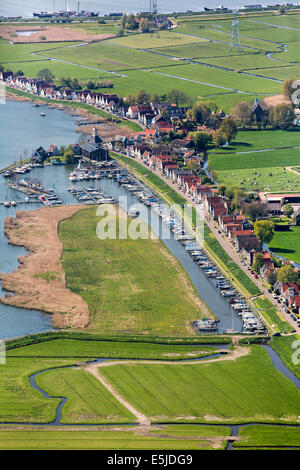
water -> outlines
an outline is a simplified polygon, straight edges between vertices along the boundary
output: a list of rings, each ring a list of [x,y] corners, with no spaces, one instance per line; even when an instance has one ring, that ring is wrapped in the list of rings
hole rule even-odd
[[[98,12],[103,15],[115,12],[128,12],[149,11],[149,0],[127,0],[126,2],[121,0],[107,0],[97,1],[92,1],[80,2],[80,8]],[[32,17],[32,12],[47,11],[53,11],[53,0],[29,0],[25,2],[21,0],[2,0],[0,7],[0,16],[15,16]],[[183,4],[181,0],[158,0],[159,13],[170,13],[178,11],[183,12],[190,10],[195,12],[204,11],[204,7],[214,8],[220,6],[220,0],[188,0]],[[239,0],[223,0],[222,5],[228,8],[240,7],[250,2]],[[54,8],[57,10],[65,9],[65,0],[56,0]],[[67,0],[70,10],[77,10],[78,4],[77,0]],[[271,0],[261,5],[274,5],[278,4],[278,0]]]
[[[42,144],[46,150],[52,142],[59,145],[73,143],[78,137],[73,123],[74,117],[56,109],[43,108],[46,114],[45,119],[40,116],[40,108],[33,108],[31,103],[23,102],[7,101],[6,105],[0,106],[0,169],[17,160],[17,155],[27,149],[29,155],[32,149]],[[52,328],[50,316],[39,312],[11,306],[7,306],[0,303],[0,340],[48,330]],[[7,215],[15,216],[16,208],[6,208],[0,204],[0,272],[9,272],[15,270],[18,265],[18,256],[27,254],[23,247],[14,247],[8,244],[3,231],[4,221]],[[24,195],[8,189],[5,179],[0,175],[0,200],[24,200]],[[54,176],[52,167],[47,181],[52,188]],[[62,185],[63,171],[61,171],[57,179],[58,185]],[[34,209],[37,205],[29,204],[26,209]],[[0,297],[5,295],[0,286]],[[38,179],[40,175],[38,171],[35,175]]]
[[[32,148],[42,145],[47,148],[50,143],[67,144],[74,142],[78,136],[74,130],[74,117],[56,109],[45,108],[46,120],[40,117],[40,108],[32,108],[32,104],[25,102],[13,102],[9,101],[6,106],[0,107],[0,123],[2,119],[1,133],[4,138],[4,144],[0,149],[0,168],[13,162],[17,148],[21,149],[33,142]],[[240,317],[235,313],[226,299],[220,296],[215,286],[216,280],[208,279],[200,268],[190,257],[183,246],[170,233],[170,238],[164,241],[167,247],[179,260],[187,272],[201,298],[205,301],[220,320],[218,326],[220,332],[227,329],[241,330],[242,321]],[[6,306],[0,303],[0,339],[14,337],[36,332],[51,329],[50,316],[37,312]],[[25,176],[33,180],[41,181],[45,188],[54,188],[60,199],[66,204],[76,204],[78,200],[67,190],[71,185],[68,178],[73,166],[49,166],[34,169]],[[1,204],[0,209],[0,246],[1,250],[0,267],[0,272],[9,272],[17,268],[18,263],[17,256],[26,254],[22,247],[14,247],[7,244],[7,240],[3,233],[4,220],[7,215],[15,215],[16,209],[12,208],[7,209]],[[100,187],[107,194],[117,199],[121,196],[127,196],[129,205],[138,205],[139,199],[112,179],[102,178],[101,180],[83,181],[79,185]],[[8,188],[6,179],[0,176],[0,201],[5,199],[18,202],[24,200],[24,195]],[[154,233],[159,234],[160,219],[155,213],[151,223]],[[149,211],[143,205],[144,209],[140,216],[148,223]],[[18,208],[27,209],[37,209],[38,204],[19,205]],[[16,175],[16,180],[20,179],[25,175]],[[19,135],[19,140],[14,139],[14,135]],[[23,118],[30,115],[30,120]],[[4,293],[0,291],[1,297]]]
[[[51,109],[47,106],[37,107],[33,107],[31,102],[22,102],[7,100],[5,105],[0,105],[0,140],[1,144],[0,151],[0,169],[18,160],[20,153],[25,158],[31,155],[32,150],[42,145],[47,150],[52,142],[58,146],[76,142],[80,136],[75,132],[74,123],[74,117],[56,108]],[[47,115],[44,117],[40,116],[41,110]]]

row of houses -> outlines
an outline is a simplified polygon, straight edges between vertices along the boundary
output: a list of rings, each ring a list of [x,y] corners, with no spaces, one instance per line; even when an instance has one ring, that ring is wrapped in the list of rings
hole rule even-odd
[[[117,94],[88,91],[77,91],[72,89],[55,87],[52,83],[32,78],[28,78],[23,76],[16,76],[11,72],[1,72],[0,79],[5,82],[11,87],[29,93],[48,99],[74,101],[87,104],[98,108],[110,113],[115,114],[120,117],[135,120],[146,127],[152,127],[159,130],[162,135],[174,130],[174,122],[186,118],[188,108],[178,106],[172,103],[151,103],[148,105],[133,105],[129,106],[124,103]]]

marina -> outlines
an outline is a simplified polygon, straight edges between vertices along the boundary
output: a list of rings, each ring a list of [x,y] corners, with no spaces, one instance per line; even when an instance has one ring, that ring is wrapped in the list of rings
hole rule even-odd
[[[27,200],[16,202],[16,205],[26,203],[25,207],[31,208],[40,205],[52,206],[63,203],[70,204],[78,203],[88,205],[111,204],[118,203],[128,214],[128,218],[140,218],[149,224],[154,232],[160,237],[168,248],[180,261],[188,273],[199,295],[207,304],[216,317],[216,320],[208,320],[195,321],[192,326],[197,333],[222,333],[230,331],[240,331],[252,334],[263,334],[265,330],[256,313],[252,312],[245,299],[242,301],[244,306],[243,313],[247,312],[249,316],[242,316],[233,303],[240,299],[240,295],[233,287],[230,282],[221,272],[200,244],[196,241],[195,236],[183,223],[179,216],[129,172],[120,166],[115,161],[101,163],[81,160],[75,167],[70,165],[56,167],[52,165],[31,169],[32,177],[27,179],[22,176],[14,175],[14,183],[10,182],[11,178],[2,179],[7,185],[7,191],[23,193]],[[57,190],[51,187],[52,181],[56,181]],[[123,199],[128,202],[122,207]]]
[[[127,212],[129,217],[140,219],[147,223],[155,234],[161,238],[168,249],[179,260],[189,276],[196,290],[201,298],[208,306],[215,318],[217,330],[210,330],[219,333],[227,331],[242,331],[249,319],[244,319],[232,306],[231,300],[239,298],[239,295],[196,239],[194,234],[183,223],[180,217],[176,214],[147,187],[142,184],[135,176],[114,161],[98,163],[83,158],[75,165],[36,165],[29,168],[30,172],[1,176],[0,199],[0,220],[2,228],[6,215],[14,215],[17,208],[34,209],[43,205],[72,204],[77,203],[89,205],[119,203],[121,208]],[[5,272],[10,271],[7,262],[1,260],[0,271]],[[1,315],[5,318],[8,307],[0,304]],[[11,333],[5,330],[5,323],[1,333],[2,337],[10,337]],[[14,247],[15,258],[14,269],[17,264],[17,259],[19,248]],[[22,109],[28,103],[13,103]],[[2,244],[7,246],[7,240],[2,233]],[[235,295],[220,295],[227,290]],[[4,206],[3,202],[10,202],[9,206]],[[253,334],[257,333],[258,329],[253,328]],[[11,160],[5,164],[13,163],[13,154]],[[252,318],[250,323],[252,328],[254,324]],[[47,323],[49,330],[52,324]],[[40,119],[37,113],[36,120]],[[256,317],[258,313],[252,312]]]

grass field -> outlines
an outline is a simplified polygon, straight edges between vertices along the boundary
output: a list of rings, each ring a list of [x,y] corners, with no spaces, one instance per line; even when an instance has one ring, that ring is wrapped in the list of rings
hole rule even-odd
[[[133,423],[137,420],[92,374],[80,369],[60,369],[56,370],[45,372],[37,376],[36,382],[39,387],[47,392],[51,396],[68,398],[62,409],[62,415],[61,422],[65,424],[86,423],[84,424],[99,423]]]
[[[300,447],[300,427],[271,426],[255,426],[245,426],[240,429],[238,435],[242,439],[234,443],[233,447],[239,449],[246,448],[250,449],[259,448],[285,448]]]
[[[91,338],[88,340],[69,339],[65,338],[63,339],[55,339],[51,341],[42,342],[38,344],[34,344],[7,351],[7,357],[39,357],[60,358],[81,357],[85,358],[89,357],[93,358],[97,357],[131,359],[138,359],[142,358],[149,359],[154,359],[175,360],[194,357],[202,357],[216,353],[216,348],[196,345],[174,345],[137,342],[127,341],[129,342],[105,341],[98,341]]]
[[[67,287],[82,296],[89,306],[90,316],[90,327],[93,331],[102,333],[113,332],[137,332],[176,335],[191,333],[188,323],[195,319],[201,303],[187,275],[180,264],[167,250],[161,241],[150,238],[137,240],[131,239],[98,239],[96,232],[97,225],[102,218],[96,216],[95,207],[87,211],[81,212],[67,221],[62,222],[59,227],[59,235],[64,247],[62,262],[66,275]]]
[[[41,428],[33,430],[11,429],[0,430],[0,450],[7,450],[125,450],[201,450],[224,449],[226,445],[226,437],[230,435],[229,428],[218,426],[186,426],[182,425],[176,426],[169,425],[152,428],[146,433],[139,432],[138,428],[127,427],[127,426],[109,429],[100,427],[95,430],[86,429],[74,430],[73,429],[63,430],[60,428],[48,429]]]
[[[100,373],[132,404],[153,420],[158,422],[175,421],[203,422],[207,421],[232,422],[273,422],[279,421],[294,422],[299,420],[300,402],[300,392],[293,383],[288,380],[279,372],[273,368],[271,360],[266,351],[260,346],[251,346],[249,355],[242,357],[233,361],[224,361],[208,364],[192,365],[145,365],[141,364],[103,367],[99,369]]]
[[[31,423],[52,422],[55,418],[55,410],[59,403],[59,399],[50,399],[46,400],[38,391],[33,389],[29,381],[29,376],[43,369],[71,364],[75,364],[76,360],[60,359],[52,360],[48,358],[44,359],[40,358],[30,358],[26,359],[14,358],[8,358],[5,365],[1,365],[0,370],[0,422],[33,422]]]
[[[275,232],[272,240],[269,247],[272,252],[290,260],[300,264],[300,226],[291,226],[290,232]]]

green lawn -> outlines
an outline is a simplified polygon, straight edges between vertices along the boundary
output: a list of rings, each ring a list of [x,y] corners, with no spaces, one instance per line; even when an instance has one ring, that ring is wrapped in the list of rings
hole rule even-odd
[[[101,220],[94,207],[89,210],[80,212],[70,219],[61,223],[59,227],[59,235],[63,245],[62,265],[66,274],[66,283],[69,288],[80,295],[88,303],[90,314],[90,329],[96,332],[106,333],[110,332],[145,333],[174,335],[191,334],[188,323],[195,319],[201,303],[187,275],[178,261],[170,254],[161,241],[150,238],[144,239],[118,239],[99,239],[96,233],[97,227]]]
[[[213,426],[175,426],[170,425],[157,428],[151,428],[148,433],[141,433],[135,428],[125,426],[121,429],[118,427],[109,429],[100,427],[96,430],[78,430],[55,428],[50,430],[41,428],[33,430],[11,429],[0,430],[0,450],[7,450],[126,450],[200,450],[225,449],[226,443],[226,437],[230,435],[230,428]]]
[[[204,41],[200,38],[195,38],[189,37],[176,30],[177,31],[161,31],[159,35],[150,33],[145,33],[141,34],[139,33],[123,37],[112,39],[110,41],[111,43],[134,48],[135,49],[151,49],[159,47],[165,47],[177,45],[189,44]]]
[[[160,422],[170,421],[209,422],[247,422],[251,421],[260,422],[299,422],[300,402],[300,393],[296,386],[273,367],[271,359],[266,351],[260,346],[250,346],[250,354],[233,361],[222,361],[208,364],[174,365],[147,365],[143,364],[107,366],[99,369],[100,373],[134,406],[155,421]]]
[[[269,245],[270,250],[276,254],[295,262],[300,264],[300,226],[291,226],[290,231],[286,232],[275,232],[272,240]],[[300,174],[299,177],[300,180]]]
[[[61,422],[65,424],[86,423],[84,424],[101,423],[134,423],[136,419],[101,383],[98,379],[88,372],[81,369],[59,369],[51,371],[45,372],[37,376],[36,380],[37,384],[41,389],[46,391],[51,396],[68,398],[62,409],[62,415]]]

